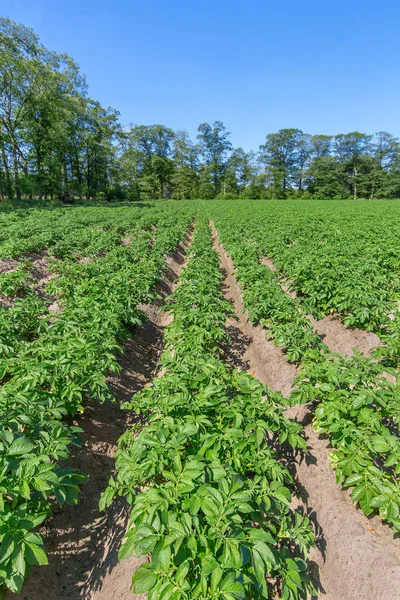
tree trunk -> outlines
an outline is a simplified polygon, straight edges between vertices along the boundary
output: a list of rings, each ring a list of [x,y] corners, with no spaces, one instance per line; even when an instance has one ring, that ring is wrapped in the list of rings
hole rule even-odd
[[[375,179],[376,181],[375,173],[372,178],[372,185],[371,190],[370,199],[373,200],[375,195]]]
[[[15,145],[13,144],[12,154],[13,158],[14,178],[14,184],[16,196],[17,200],[19,201],[23,200],[22,199],[19,176],[19,169],[17,151]]]
[[[357,200],[357,169],[355,164],[354,167],[354,200]]]
[[[4,146],[2,146],[2,160],[5,173],[6,177],[6,192],[9,199],[13,199],[13,188],[10,173],[9,167],[6,154],[5,151]]]
[[[38,192],[38,196],[39,200],[42,200],[43,196],[43,192],[42,171],[42,161],[41,152],[39,147],[37,147],[36,150],[36,167],[37,171],[38,187],[39,187]]]
[[[24,160],[23,167],[25,177],[27,182],[29,181],[29,169],[27,160]],[[29,189],[28,196],[30,201],[34,200],[33,199],[33,194],[32,189],[29,184]]]
[[[60,201],[61,201],[65,204],[72,204],[75,202],[69,197],[68,182],[68,176],[66,166],[66,161],[64,155],[61,162],[61,193],[59,197]]]

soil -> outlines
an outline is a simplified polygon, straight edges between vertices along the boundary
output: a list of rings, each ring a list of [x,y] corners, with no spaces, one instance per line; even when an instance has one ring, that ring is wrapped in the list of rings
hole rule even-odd
[[[56,276],[49,271],[49,263],[47,257],[47,250],[40,251],[42,252],[28,254],[24,258],[32,262],[32,268],[30,273],[33,278],[32,288],[39,297],[43,299],[53,299],[47,295],[45,289],[48,282]],[[16,271],[21,262],[13,259],[0,261],[0,273],[10,273]],[[0,305],[6,308],[13,306],[15,302],[15,297],[11,298],[0,297]]]
[[[84,257],[80,259],[79,258],[78,263],[79,263],[83,265],[89,264],[93,261],[93,257]]]
[[[295,462],[296,478],[299,492],[293,503],[293,508],[307,514],[313,524],[316,538],[316,547],[310,552],[309,565],[319,592],[318,598],[328,600],[394,600],[400,597],[400,543],[378,517],[367,519],[364,514],[353,505],[348,492],[336,484],[334,471],[329,464],[328,455],[330,451],[328,443],[314,432],[311,425],[312,416],[310,406],[298,405],[285,413],[303,424],[307,442],[307,453],[304,460]],[[219,242],[216,230],[212,227],[215,247],[220,254],[221,266],[225,274],[225,285],[226,297],[232,301],[239,318],[235,325],[235,333],[229,358],[238,368],[244,368],[273,389],[279,389],[286,397],[292,386],[289,365],[280,371],[284,357],[271,352],[265,328],[260,334],[260,328],[252,326],[247,319],[240,296],[240,288],[235,280],[233,263]],[[241,347],[245,349],[246,360],[238,361]],[[356,346],[352,338],[350,349]],[[337,336],[339,330],[335,328],[334,332]],[[228,330],[233,325],[229,321]]]
[[[114,472],[114,456],[119,438],[134,421],[135,415],[121,409],[119,405],[145,386],[155,376],[163,341],[163,329],[171,320],[169,313],[159,310],[167,296],[173,291],[185,260],[185,251],[190,241],[190,232],[171,257],[166,258],[168,269],[157,288],[159,297],[154,306],[144,305],[140,307],[148,319],[142,326],[133,329],[125,343],[121,360],[122,372],[109,378],[109,383],[118,400],[114,403],[108,402],[100,405],[95,402],[89,402],[82,417],[75,421],[84,430],[82,446],[72,451],[68,463],[88,475],[77,506],[66,506],[47,520],[40,532],[45,537],[45,545],[49,560],[49,566],[34,568],[20,595],[7,594],[7,600],[42,600],[44,595],[51,600],[121,600],[144,599],[146,595],[134,595],[130,589],[132,574],[145,559],[130,558],[118,563],[118,551],[126,530],[129,514],[129,507],[123,499],[116,500],[104,514],[98,510],[99,497]]]
[[[33,267],[31,271],[31,274],[34,280],[33,289],[38,296],[45,300],[54,299],[46,293],[46,286],[56,275],[50,272],[47,251],[43,250],[42,252],[32,254],[27,257],[32,261]]]
[[[227,323],[227,330],[232,338],[232,345],[228,348],[224,348],[228,358],[235,366],[251,371],[252,375],[267,385],[274,391],[278,391],[287,397],[293,388],[292,384],[297,372],[296,367],[287,362],[281,349],[266,338],[267,332],[261,325],[255,326],[249,322],[247,312],[244,308],[239,285],[235,280],[233,261],[219,242],[216,230],[212,225],[212,232],[214,243],[214,248],[218,251],[221,261],[221,266],[226,276],[224,284],[224,290],[226,297],[232,304],[238,320],[230,319]]]
[[[320,320],[316,320],[310,314],[308,317],[312,323],[315,331],[332,352],[339,353],[345,355],[353,355],[354,349],[368,356],[370,356],[374,349],[382,343],[378,336],[372,332],[353,328],[352,329],[345,327],[337,315],[329,315]]]
[[[0,273],[8,273],[16,271],[19,265],[18,261],[14,259],[6,259],[0,261]]]
[[[260,263],[266,266],[272,271],[276,271],[277,269],[277,268],[273,261],[268,257],[263,257],[260,259]]]
[[[132,236],[129,236],[121,239],[121,244],[127,246],[129,246],[130,245],[132,240]]]

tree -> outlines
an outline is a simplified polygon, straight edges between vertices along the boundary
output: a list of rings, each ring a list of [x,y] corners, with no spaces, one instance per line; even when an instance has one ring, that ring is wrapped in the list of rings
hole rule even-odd
[[[237,148],[232,151],[231,157],[229,157],[223,179],[222,188],[222,192],[223,196],[229,195],[231,196],[241,196],[245,194],[245,190],[250,183],[254,182],[257,173],[256,156],[254,152],[247,153],[241,148]]]
[[[144,198],[156,199],[170,197],[172,190],[172,176],[174,171],[173,154],[172,148],[175,135],[172,130],[162,125],[151,125],[149,126],[133,126],[126,134],[122,159],[126,179],[130,181],[130,187],[137,199]],[[132,175],[136,183],[132,186]]]
[[[311,152],[313,159],[317,159],[328,156],[331,152],[332,140],[332,136],[319,134],[317,135],[311,136],[310,140],[311,148]]]
[[[115,171],[116,151],[115,144],[119,127],[117,111],[105,109],[98,103],[88,98],[86,82],[77,65],[70,57],[47,50],[33,31],[8,19],[0,18],[0,132],[1,158],[0,183],[3,195],[20,200],[23,194],[30,195],[57,197],[66,202],[74,201],[75,196],[95,197],[100,193],[109,195]]]
[[[212,127],[207,123],[199,124],[197,137],[199,141],[202,156],[210,177],[214,190],[214,195],[217,195],[221,190],[221,184],[227,165],[229,153],[231,152],[232,146],[229,139],[230,133],[226,131],[225,127],[221,121],[215,121]]]
[[[272,168],[273,190],[274,197],[285,198],[288,187],[296,180],[296,162],[298,158],[299,149],[299,145],[304,135],[302,131],[298,129],[282,129],[275,133],[266,135],[266,143],[260,147],[260,156],[265,165]]]
[[[198,193],[199,179],[198,174],[200,149],[190,139],[186,131],[176,131],[173,142],[173,155],[174,171],[171,180],[173,188],[173,197],[177,199],[183,199],[196,198]]]
[[[371,181],[371,198],[389,196],[393,194],[393,178],[389,175],[396,172],[395,165],[400,161],[400,149],[399,140],[387,132],[376,133],[370,146],[370,150],[372,158]]]
[[[306,174],[306,170],[308,166],[310,159],[312,155],[313,148],[311,142],[311,136],[308,134],[300,134],[298,138],[296,153],[295,158],[295,168],[297,172],[298,189],[300,193],[303,192],[304,186],[304,181]]]
[[[347,134],[339,134],[334,137],[334,150],[340,161],[343,165],[347,167],[347,178],[353,192],[353,198],[357,200],[358,194],[358,184],[359,172],[362,163],[369,151],[370,147],[371,136],[357,132],[352,132]]]

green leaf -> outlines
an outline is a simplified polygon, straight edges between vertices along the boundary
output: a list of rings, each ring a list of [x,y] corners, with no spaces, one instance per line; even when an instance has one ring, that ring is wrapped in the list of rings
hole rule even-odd
[[[149,567],[141,565],[135,573],[132,578],[132,583],[134,590],[135,594],[143,594],[149,592],[154,586],[157,582],[158,577]]]
[[[43,548],[35,544],[26,543],[26,559],[29,565],[44,565],[48,564],[48,560]]]
[[[19,437],[12,442],[11,446],[7,449],[7,454],[12,455],[20,455],[27,454],[36,446],[28,438],[24,437]]]
[[[135,549],[135,544],[136,540],[134,535],[130,533],[127,537],[125,541],[119,550],[118,555],[118,560],[120,561],[130,557],[133,553]]]
[[[371,444],[374,450],[379,453],[385,453],[389,451],[390,450],[390,446],[386,440],[385,439],[385,438],[379,435],[375,435],[371,437]]]

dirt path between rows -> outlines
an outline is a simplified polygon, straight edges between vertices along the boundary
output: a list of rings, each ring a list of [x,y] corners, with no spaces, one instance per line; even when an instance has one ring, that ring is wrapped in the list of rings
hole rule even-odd
[[[352,503],[348,493],[336,484],[334,471],[329,464],[328,455],[330,450],[327,443],[314,433],[310,424],[311,414],[306,406],[297,406],[287,414],[305,424],[305,433],[308,439],[306,459],[295,465],[300,491],[297,508],[302,512],[306,511],[315,526],[317,545],[310,553],[310,566],[316,565],[319,570],[320,589],[318,598],[328,600],[395,600],[400,598],[400,541],[394,539],[391,530],[382,524],[379,518],[368,519]],[[234,340],[228,357],[233,363],[253,374],[263,383],[287,396],[292,386],[295,368],[287,363],[278,348],[274,353],[266,336],[267,332],[264,328],[250,324],[244,311],[240,288],[235,278],[233,262],[219,241],[217,232],[212,225],[214,248],[219,252],[222,270],[225,274],[225,295],[233,304],[239,320],[227,323],[228,330],[234,328]],[[240,349],[244,350],[243,361],[239,361]]]
[[[114,457],[118,439],[134,421],[134,415],[120,409],[119,405],[145,386],[156,374],[159,357],[163,344],[163,330],[171,320],[170,313],[159,310],[165,299],[175,288],[185,260],[185,254],[191,238],[191,229],[172,256],[165,258],[169,268],[157,288],[160,298],[152,305],[140,306],[148,319],[142,326],[134,328],[124,345],[123,355],[120,361],[122,372],[109,378],[109,385],[118,398],[118,403],[107,402],[101,405],[95,402],[90,402],[81,418],[76,421],[84,430],[82,447],[71,452],[69,464],[90,476],[84,486],[77,506],[67,506],[47,520],[41,531],[45,538],[45,545],[49,560],[49,566],[34,568],[20,595],[7,594],[7,600],[90,600],[134,600],[145,599],[146,595],[134,595],[130,589],[132,574],[143,560],[131,558],[118,563],[118,551],[126,530],[129,514],[129,506],[121,499],[116,500],[104,514],[98,510],[98,503],[101,493],[107,486],[108,480],[114,472]]]
[[[248,370],[255,377],[267,385],[274,391],[278,391],[288,397],[292,389],[293,378],[297,375],[297,368],[286,361],[282,350],[266,338],[266,330],[260,325],[255,326],[248,319],[248,315],[244,308],[239,286],[234,276],[234,266],[232,260],[219,242],[215,228],[212,224],[212,234],[214,242],[214,248],[220,254],[221,266],[226,276],[224,287],[225,296],[232,303],[237,319],[228,319],[227,324],[227,331],[233,340],[231,346],[224,349],[230,362],[239,368]]]

